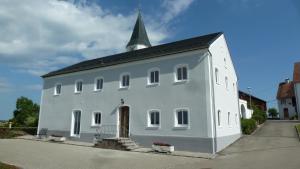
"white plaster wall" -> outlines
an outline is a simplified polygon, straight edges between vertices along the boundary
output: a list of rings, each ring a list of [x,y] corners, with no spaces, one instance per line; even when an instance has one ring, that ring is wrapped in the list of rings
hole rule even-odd
[[[224,35],[221,35],[210,47],[209,49],[212,55],[213,69],[213,86],[215,94],[215,108],[216,126],[217,137],[227,136],[239,134],[241,133],[240,122],[239,103],[237,78],[234,66],[227,45]],[[215,67],[219,69],[219,83],[216,83]],[[218,117],[217,113],[219,109],[221,112],[221,124],[222,125],[218,126],[217,121],[218,121]],[[226,75],[228,78],[228,88],[226,88],[225,79]],[[228,112],[230,112],[230,124],[228,124]]]
[[[92,112],[97,111],[102,111],[102,121],[103,125],[116,125],[118,118],[118,107],[120,104],[120,99],[124,99],[126,105],[130,106],[130,133],[134,135],[170,136],[191,137],[212,138],[211,117],[211,106],[209,88],[210,77],[208,73],[209,63],[206,50],[197,50],[199,51],[187,52],[165,57],[114,66],[52,77],[44,79],[44,83],[43,94],[41,104],[41,115],[39,123],[39,128],[47,128],[50,130],[59,130],[70,131],[71,123],[71,115],[72,111],[77,109],[82,110],[81,125],[81,132],[86,133],[95,133],[95,128],[91,127]],[[189,128],[185,129],[178,129],[174,128],[174,110],[177,108],[189,108],[190,112],[189,121]],[[151,109],[159,109],[161,112],[161,123],[160,128],[153,130],[147,129],[147,111]],[[174,67],[178,64],[184,64],[188,65],[189,71],[189,80],[185,83],[174,83]],[[160,84],[157,86],[147,86],[147,76],[148,70],[155,67],[160,69]],[[124,72],[130,73],[130,87],[127,91],[119,89],[119,84],[120,74]],[[94,92],[94,79],[99,76],[105,78],[102,92]],[[74,94],[74,84],[77,79],[83,80],[83,92],[80,94]],[[53,96],[54,86],[57,82],[62,84],[62,94],[59,96]],[[231,97],[226,100],[232,100]]]
[[[290,98],[286,99],[285,100],[286,103],[284,104],[281,103],[281,100],[278,100],[279,116],[280,119],[284,119],[284,108],[288,108],[289,112],[289,117],[291,117],[295,115],[296,115],[296,110],[294,106],[292,104],[292,99],[288,99]]]
[[[239,103],[240,113],[240,117],[247,119],[251,119],[253,112],[253,110],[249,109],[248,109],[247,105],[247,101],[245,100],[239,99]],[[245,117],[243,117],[242,104],[244,106],[245,110]]]

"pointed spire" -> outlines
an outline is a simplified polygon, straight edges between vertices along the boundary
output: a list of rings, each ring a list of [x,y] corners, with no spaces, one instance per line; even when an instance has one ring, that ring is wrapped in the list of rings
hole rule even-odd
[[[128,51],[130,51],[144,48],[148,47],[152,47],[151,46],[146,30],[141,14],[140,10],[139,9],[138,16],[138,17],[134,27],[133,34],[132,32],[131,38],[126,47]]]

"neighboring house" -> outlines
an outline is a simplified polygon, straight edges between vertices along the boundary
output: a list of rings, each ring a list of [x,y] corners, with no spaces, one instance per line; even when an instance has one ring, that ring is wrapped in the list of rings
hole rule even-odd
[[[240,114],[241,118],[246,119],[250,119],[252,118],[253,110],[249,108],[248,107],[248,102],[245,100],[239,99],[240,110]]]
[[[280,83],[278,88],[277,97],[278,104],[279,114],[280,119],[289,119],[297,115],[298,116],[299,105],[300,91],[300,62],[294,64],[293,82],[288,79],[285,80],[285,82]]]
[[[52,72],[42,76],[44,83],[43,87],[38,132],[43,128],[47,128],[50,134],[60,134],[74,140],[88,141],[92,142],[98,129],[101,137],[129,137],[144,147],[150,147],[152,143],[156,141],[168,143],[174,145],[176,150],[180,150],[211,153],[218,152],[241,137],[238,96],[238,87],[236,74],[226,42],[225,38],[223,33],[216,33],[175,42],[151,47],[140,13],[139,15],[132,36],[127,46],[127,52],[86,61]]]
[[[251,109],[250,103],[250,101],[252,105],[256,106],[262,110],[266,112],[267,112],[267,105],[266,101],[255,96],[254,96],[242,91],[239,91],[239,97],[242,101],[243,100],[247,101],[247,105],[248,109]]]

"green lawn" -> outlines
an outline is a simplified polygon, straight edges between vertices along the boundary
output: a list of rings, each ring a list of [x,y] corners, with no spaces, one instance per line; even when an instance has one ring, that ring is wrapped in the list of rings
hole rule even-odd
[[[20,169],[14,166],[5,164],[0,162],[0,169]]]

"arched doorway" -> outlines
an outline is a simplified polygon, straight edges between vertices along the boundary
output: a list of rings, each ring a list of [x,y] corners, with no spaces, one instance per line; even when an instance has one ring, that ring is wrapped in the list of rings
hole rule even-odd
[[[119,137],[129,137],[129,113],[130,115],[129,110],[130,110],[128,106],[122,106],[121,108],[120,106],[119,115]]]
[[[244,105],[242,103],[241,107],[241,111],[242,117],[244,119],[246,119],[246,110]]]

